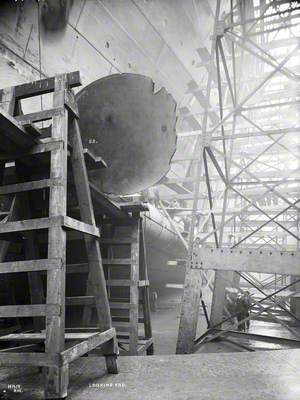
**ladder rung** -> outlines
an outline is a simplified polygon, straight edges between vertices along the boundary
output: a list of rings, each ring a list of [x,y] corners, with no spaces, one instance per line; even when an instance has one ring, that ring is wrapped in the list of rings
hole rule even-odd
[[[112,316],[112,321],[115,322],[130,322],[130,318],[129,317],[117,316]],[[140,323],[144,323],[144,318],[139,318],[138,321]]]
[[[89,267],[88,263],[80,263],[76,264],[67,264],[66,272],[69,273],[85,273],[89,272]]]
[[[129,309],[135,306],[130,303],[124,302],[109,302],[110,308],[113,309]]]
[[[90,225],[72,218],[64,216],[55,216],[57,217],[45,218],[37,218],[28,220],[14,221],[10,222],[0,223],[0,234],[7,233],[17,232],[21,232],[31,230],[46,229],[51,226],[58,225],[64,226],[66,228],[73,229],[94,236],[99,237],[99,230],[96,226]]]
[[[144,344],[149,342],[153,342],[152,338],[147,339],[139,337],[138,340],[138,344],[140,345],[144,345]],[[119,341],[122,343],[127,344],[131,343],[129,338],[125,338],[125,336],[123,339],[121,336]]]
[[[0,274],[5,273],[29,272],[34,271],[43,271],[48,270],[57,269],[61,268],[62,263],[61,259],[39,259],[37,260],[15,261],[0,263]]]
[[[100,244],[117,245],[127,245],[125,244],[129,245],[133,243],[133,241],[132,239],[122,238],[115,238],[111,239],[107,238],[102,238],[99,240]]]
[[[48,120],[54,117],[58,116],[62,116],[66,108],[62,107],[57,107],[55,108],[49,109],[31,113],[23,115],[16,116],[15,119],[22,125],[30,124],[30,123],[43,121]]]
[[[0,155],[0,160],[5,161],[14,161],[25,156],[30,156],[30,155],[46,153],[52,151],[57,150],[63,147],[63,142],[59,140],[53,140],[52,138],[49,140],[43,139],[40,143],[35,145],[24,153],[24,152],[11,153],[5,152],[1,152]]]
[[[0,317],[4,318],[23,317],[56,316],[60,315],[60,306],[53,304],[37,304],[32,305],[16,305],[0,306]]]
[[[106,281],[106,285],[111,287],[113,286],[128,287],[132,285],[133,285],[134,282],[132,280],[122,279],[110,279]]]
[[[14,93],[17,99],[23,99],[52,92],[56,91],[55,90],[55,77],[51,77],[40,80],[15,86],[14,89]],[[79,71],[75,71],[67,74],[68,86],[71,88],[76,87],[81,85],[80,76]]]
[[[53,180],[51,179],[42,179],[44,180],[40,180],[27,182],[12,184],[10,185],[0,186],[0,195],[10,194],[15,193],[27,191],[36,190],[45,188],[50,187]]]
[[[118,325],[114,325],[114,327],[118,333],[120,332],[125,333],[129,333],[129,336],[132,330],[132,328],[129,323],[127,327],[125,324],[119,325],[121,323],[118,323]],[[135,326],[133,329],[135,330]]]
[[[117,337],[119,340],[119,342],[123,342],[123,340],[125,344],[127,340],[129,344],[129,335],[127,334],[118,334]],[[141,340],[145,340],[145,339],[144,335],[139,335],[138,338],[139,342]]]
[[[131,265],[132,261],[130,258],[122,258],[124,259],[118,258],[114,258],[116,259],[103,259],[102,261],[104,265]]]
[[[18,221],[14,221],[10,222],[0,223],[0,234],[7,233],[17,232],[21,232],[31,230],[41,229],[45,229],[49,228],[52,220],[54,223],[54,218],[37,218],[35,219]]]
[[[74,296],[70,297],[66,297],[66,305],[71,306],[90,305],[95,305],[95,297],[93,296]]]

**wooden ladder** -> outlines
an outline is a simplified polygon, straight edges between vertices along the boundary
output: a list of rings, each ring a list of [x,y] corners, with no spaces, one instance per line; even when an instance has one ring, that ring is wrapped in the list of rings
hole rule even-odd
[[[149,291],[149,282],[148,278],[143,220],[140,213],[148,209],[142,204],[133,203],[131,204],[121,205],[121,209],[131,214],[130,218],[122,220],[103,220],[103,228],[107,222],[112,228],[110,234],[104,232],[100,241],[105,257],[103,261],[105,268],[110,306],[112,315],[113,325],[116,329],[120,348],[132,355],[137,355],[146,351],[146,354],[152,355],[154,351],[151,322]],[[139,328],[143,330],[140,335]]]
[[[133,203],[120,206],[123,213],[118,217],[105,217],[100,224],[102,229],[100,241],[103,261],[113,326],[115,327],[120,348],[125,354],[138,355],[146,351],[146,355],[152,355],[154,351],[152,332],[149,293],[149,284],[146,258],[145,239],[143,225],[143,219],[140,214],[148,209],[142,204]],[[91,301],[86,304],[83,315],[83,325],[92,327],[94,324],[92,311],[94,306],[93,298],[89,296]],[[86,272],[85,264],[79,265],[67,265],[67,272],[73,274]],[[88,283],[86,295],[90,295],[91,291]],[[93,282],[89,277],[88,282]]]
[[[45,385],[45,399],[64,398],[67,394],[70,362],[100,346],[105,357],[108,373],[117,373],[117,358],[118,350],[115,331],[112,324],[99,243],[99,230],[96,224],[78,122],[78,109],[71,88],[81,85],[79,73],[75,72],[1,90],[0,132],[1,136],[0,147],[2,151],[0,159],[0,195],[15,194],[12,212],[16,218],[0,224],[0,239],[7,241],[24,239],[25,260],[4,262],[4,250],[1,254],[0,274],[27,272],[30,289],[31,304],[0,306],[0,318],[23,317],[33,317],[35,332],[0,336],[1,341],[32,343],[30,349],[36,349],[39,344],[44,344],[44,352],[24,352],[23,346],[10,348],[0,352],[0,364],[9,365],[19,364],[32,365],[44,367]],[[88,262],[89,276],[97,313],[98,327],[95,332],[70,330],[66,334],[65,325],[65,303],[75,301],[72,297],[66,298],[65,288],[66,282],[66,273],[67,231],[80,232],[84,237]],[[41,95],[53,92],[53,105],[52,109],[21,115],[20,100]],[[81,220],[67,216],[67,207],[68,155],[72,168]],[[9,168],[5,168],[6,161],[14,161],[16,182],[7,184],[6,178]],[[40,249],[37,245],[40,235],[47,231],[47,250],[44,258],[40,258]],[[47,212],[47,216],[40,216],[35,204],[41,201],[36,193],[46,193],[47,209],[43,208],[42,213]],[[51,128],[39,129],[33,123],[51,119]],[[46,293],[44,298],[41,276],[41,271],[46,271]],[[43,173],[45,165],[49,167],[48,176]]]

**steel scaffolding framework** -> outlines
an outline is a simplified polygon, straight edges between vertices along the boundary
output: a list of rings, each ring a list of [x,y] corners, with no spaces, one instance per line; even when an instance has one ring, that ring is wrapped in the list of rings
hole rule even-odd
[[[280,324],[297,339],[289,341],[291,346],[300,345],[300,335],[291,325],[300,322],[299,301],[296,296],[300,289],[297,264],[299,260],[299,172],[300,166],[299,115],[300,91],[299,60],[300,8],[297,2],[278,0],[217,0],[209,64],[206,63],[206,87],[200,92],[204,111],[192,116],[199,121],[200,129],[179,134],[182,139],[193,140],[193,154],[189,156],[175,159],[173,163],[187,163],[185,176],[167,180],[169,184],[182,185],[182,192],[173,196],[161,196],[160,204],[188,250],[188,255],[177,347],[177,353],[189,353],[194,351],[195,347],[221,336],[226,337],[230,335],[231,329],[222,329],[225,314],[229,319],[229,312],[225,305],[226,288],[239,286],[240,280],[255,289],[251,317],[266,319]],[[201,288],[204,284],[213,291],[209,330],[196,340],[196,334]],[[187,241],[176,223],[180,217],[188,229],[189,235]],[[214,285],[208,275],[207,270],[215,270]],[[192,94],[199,98],[200,89],[195,89]],[[290,318],[289,322],[281,318],[282,312]],[[289,268],[284,262],[290,263],[294,269]],[[171,205],[175,198],[176,206]]]

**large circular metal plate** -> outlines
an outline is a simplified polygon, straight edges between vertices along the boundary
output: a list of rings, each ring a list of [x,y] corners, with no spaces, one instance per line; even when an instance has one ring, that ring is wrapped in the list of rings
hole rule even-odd
[[[168,171],[170,167],[170,161],[176,149],[176,134],[175,130],[176,118],[176,104],[171,95],[163,88],[154,94],[154,82],[148,77],[135,74],[116,74],[95,81],[81,90],[77,95],[80,118],[79,122],[84,146],[96,155],[103,157],[107,164],[108,168],[89,171],[89,178],[103,193],[114,194],[132,194],[148,188],[158,182]]]

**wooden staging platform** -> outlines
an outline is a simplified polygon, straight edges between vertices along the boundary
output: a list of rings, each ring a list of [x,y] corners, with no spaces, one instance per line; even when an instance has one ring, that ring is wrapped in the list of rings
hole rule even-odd
[[[294,400],[300,398],[300,350],[289,350],[248,353],[200,354],[186,355],[148,356],[125,356],[119,358],[119,375],[106,375],[104,359],[91,356],[79,359],[70,366],[70,380],[68,400],[80,400],[84,399],[95,400],[162,400],[262,400]],[[26,368],[26,372],[20,367],[10,369],[2,367],[0,371],[0,393],[6,390],[7,399],[28,399],[35,400],[42,399],[42,377],[37,372],[37,368]],[[7,389],[9,384],[19,385],[23,393],[15,393]]]

